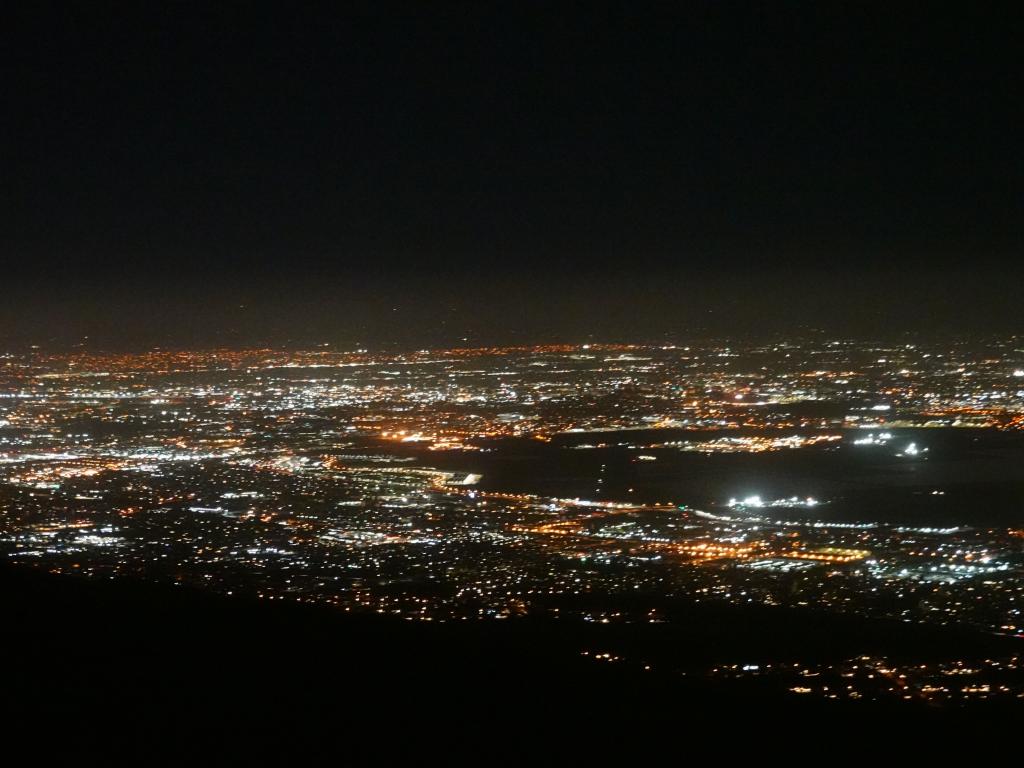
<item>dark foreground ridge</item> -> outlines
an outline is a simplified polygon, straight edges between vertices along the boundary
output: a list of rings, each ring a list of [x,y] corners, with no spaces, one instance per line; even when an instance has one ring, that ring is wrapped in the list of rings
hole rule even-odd
[[[591,625],[582,622],[532,619],[435,624],[222,597],[189,589],[128,582],[100,582],[5,567],[0,573],[0,599],[4,616],[3,651],[7,674],[4,718],[8,726],[42,728],[58,735],[84,727],[96,739],[125,743],[159,734],[199,734],[206,740],[282,745],[306,730],[327,728],[335,737],[359,737],[364,748],[382,745],[369,735],[424,729],[454,738],[483,733],[527,734],[539,730],[567,736],[576,725],[734,723],[796,718],[801,722],[861,717],[931,722],[1007,712],[1008,705],[949,710],[917,705],[804,701],[768,684],[712,680],[700,672],[715,663],[794,659],[817,661],[885,650],[893,657],[999,654],[1018,650],[1019,643],[991,637],[794,611],[704,606],[678,606],[670,621],[660,624]],[[615,654],[628,660],[621,664],[595,662],[582,652]]]

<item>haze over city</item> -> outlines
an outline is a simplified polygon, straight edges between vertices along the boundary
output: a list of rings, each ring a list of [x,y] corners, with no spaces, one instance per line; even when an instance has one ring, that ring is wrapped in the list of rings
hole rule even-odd
[[[1018,14],[997,9],[826,4],[744,7],[734,4],[564,6],[528,3],[511,8],[401,3],[353,3],[341,12],[301,4],[285,13],[273,5],[170,6],[112,11],[68,5],[59,12],[15,11],[6,35],[8,88],[2,245],[5,270],[4,335],[75,342],[85,334],[108,345],[316,342],[453,345],[466,336],[481,344],[601,340],[622,342],[821,327],[838,334],[890,335],[902,331],[1017,331],[1022,167],[1015,126]]]

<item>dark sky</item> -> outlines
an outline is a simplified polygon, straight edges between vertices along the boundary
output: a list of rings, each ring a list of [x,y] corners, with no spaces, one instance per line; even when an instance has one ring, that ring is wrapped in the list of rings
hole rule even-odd
[[[946,330],[1024,330],[1020,301],[1024,164],[1020,119],[1024,14],[1005,15],[999,4],[800,3],[387,3],[230,3],[54,4],[4,21],[0,189],[1,336],[37,340],[91,336],[94,343],[422,343],[649,338],[698,334],[785,332],[807,325],[844,333]]]

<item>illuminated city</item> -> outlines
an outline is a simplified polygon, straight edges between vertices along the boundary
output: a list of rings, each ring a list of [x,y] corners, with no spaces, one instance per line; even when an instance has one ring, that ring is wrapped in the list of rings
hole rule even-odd
[[[3,355],[0,400],[0,471],[4,508],[0,546],[9,562],[54,573],[153,580],[271,601],[292,601],[419,621],[508,620],[531,614],[599,624],[648,621],[674,601],[805,608],[919,624],[961,627],[1024,640],[1024,533],[1012,524],[1020,507],[1019,479],[1009,489],[1017,504],[985,500],[986,488],[948,474],[966,449],[993,452],[995,463],[1023,456],[1024,341],[1010,337],[979,346],[881,346],[845,341],[775,345],[603,346],[598,344],[392,353],[258,350],[122,355],[49,354],[39,349]],[[1024,696],[1014,656],[984,667],[998,682],[978,689],[977,674],[957,671],[958,688],[917,670],[915,696],[959,699]],[[771,459],[770,486],[793,488],[803,475],[808,485],[795,495],[751,493],[750,476]],[[707,472],[736,492],[715,498],[672,475]],[[852,674],[841,695],[855,698],[892,693],[867,676]],[[860,472],[872,493],[846,487],[835,475]],[[819,696],[826,688],[793,684],[789,690]]]

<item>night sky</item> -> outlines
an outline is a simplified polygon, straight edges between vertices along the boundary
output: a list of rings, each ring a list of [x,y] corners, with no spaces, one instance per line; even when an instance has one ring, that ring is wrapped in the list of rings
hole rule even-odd
[[[1021,120],[1023,15],[989,4],[797,3],[386,3],[359,4],[150,3],[41,5],[3,23],[3,119],[0,128],[0,338],[39,343],[71,343],[88,334],[91,345],[313,344],[418,345],[503,342],[683,339],[697,335],[794,333],[811,327],[844,334],[1022,331],[1024,161]]]

